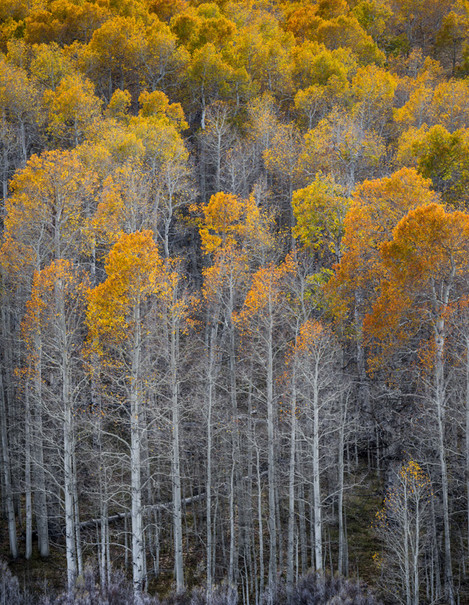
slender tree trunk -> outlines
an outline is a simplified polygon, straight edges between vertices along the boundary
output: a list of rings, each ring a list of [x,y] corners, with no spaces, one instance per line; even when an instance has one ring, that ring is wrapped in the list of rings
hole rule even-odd
[[[355,304],[354,317],[356,328],[356,354],[359,385],[360,401],[363,407],[363,411],[368,415],[371,411],[370,406],[370,397],[367,372],[366,371],[365,349],[363,343],[363,298],[363,294],[360,288],[357,288],[355,292]]]
[[[25,390],[25,515],[26,519],[25,536],[25,557],[28,561],[32,555],[32,525],[33,521],[32,500],[31,467],[31,406],[29,384],[28,380]]]
[[[402,536],[404,543],[404,578],[406,598],[406,604],[411,605],[411,597],[410,574],[410,559],[409,544],[410,540],[409,527],[407,493],[407,487],[408,486],[404,485],[404,504],[403,508],[404,520]]]
[[[83,562],[81,542],[81,533],[80,524],[79,507],[77,473],[75,447],[75,434],[74,437],[73,460],[73,487],[74,509],[75,538],[76,544],[76,553],[78,574],[83,576]]]
[[[0,421],[2,462],[4,479],[5,495],[4,493],[7,514],[10,551],[12,557],[17,559],[18,553],[16,526],[16,521],[14,509],[12,488],[11,481],[11,472],[9,451],[8,438],[8,432],[5,399],[5,394],[3,382],[3,370],[0,366]]]
[[[101,496],[100,507],[101,524],[100,531],[101,548],[100,557],[100,578],[102,587],[106,590],[108,585],[107,578],[106,554],[107,536],[107,518],[108,514],[106,486],[101,473],[100,484],[100,498]]]
[[[258,523],[259,554],[259,595],[262,594],[264,586],[264,577],[265,573],[264,568],[264,550],[262,510],[262,489],[260,467],[260,462],[259,447],[256,445],[256,454],[257,482],[258,496],[257,501]]]
[[[232,315],[234,307],[234,292],[232,287],[230,291],[229,306],[227,310],[228,319],[229,341],[230,379],[231,414],[232,418],[232,437],[231,441],[233,468],[232,489],[230,491],[230,509],[233,513],[230,517],[232,524],[230,534],[230,551],[229,582],[234,585],[237,581],[238,571],[237,567],[238,553],[238,541],[239,523],[237,528],[235,524],[235,509],[240,503],[239,484],[240,486],[238,465],[236,463],[240,457],[240,447],[239,426],[237,420],[238,411],[237,396],[236,363],[235,329],[232,320]]]
[[[314,521],[314,536],[315,558],[316,570],[321,571],[323,567],[322,538],[322,510],[320,480],[320,471],[319,458],[320,456],[319,445],[319,371],[318,362],[316,361],[314,370],[313,397],[312,403],[313,407],[313,431],[312,454],[313,476]]]
[[[298,488],[299,537],[299,544],[301,560],[301,573],[305,574],[308,567],[308,542],[306,528],[306,512],[305,499],[304,482],[300,480]],[[301,460],[302,448],[298,447],[297,460],[297,465],[300,473],[301,471]]]
[[[42,349],[40,337],[35,337],[35,344],[36,365],[34,375],[34,393],[35,397],[34,408],[34,435],[33,439],[34,449],[34,478],[36,523],[38,536],[38,546],[41,557],[49,557],[48,509],[44,461],[43,436],[42,395]]]
[[[172,217],[172,213],[170,216],[165,218],[164,223],[164,238],[163,242],[164,246],[164,254],[166,259],[169,259],[169,234]]]
[[[347,397],[343,395],[341,397],[342,406],[341,413],[341,423],[339,435],[338,464],[338,479],[339,483],[338,490],[338,521],[339,543],[338,566],[338,571],[340,575],[348,575],[346,559],[346,554],[347,546],[345,537],[344,522],[344,453],[345,431],[345,427],[347,415]]]
[[[296,379],[296,360],[293,358],[293,364],[291,382],[292,385],[290,419],[291,424],[290,431],[290,455],[289,478],[289,504],[288,527],[287,564],[287,592],[291,601],[293,591],[294,577],[294,550],[295,528],[295,487],[296,455],[296,426],[297,422]]]
[[[209,348],[207,385],[207,467],[206,490],[206,555],[207,577],[207,594],[209,598],[212,591],[213,578],[212,557],[213,553],[212,532],[212,433],[212,419],[214,388],[214,376],[215,354],[217,327],[214,323],[211,328],[208,346]]]
[[[2,170],[3,196],[3,208],[8,195],[8,170],[9,166],[8,153],[8,148],[7,144],[3,144],[3,161]],[[2,107],[2,139],[7,138],[8,134],[7,132],[6,113],[6,109]]]
[[[244,506],[244,552],[245,566],[247,581],[247,591],[248,603],[250,603],[250,596],[255,593],[255,579],[257,572],[255,565],[253,553],[255,552],[255,546],[253,516],[252,499],[253,494],[252,490],[253,484],[253,452],[252,448],[253,436],[252,403],[252,384],[249,384],[247,398],[247,428],[244,443],[242,447],[246,452],[246,461],[247,471],[242,490],[244,494],[245,503]]]
[[[64,484],[65,524],[67,572],[67,584],[69,595],[74,587],[77,575],[77,555],[75,512],[75,494],[74,455],[74,435],[73,408],[70,379],[71,375],[67,329],[65,319],[65,312],[63,286],[60,278],[55,285],[58,311],[58,323],[56,333],[57,342],[61,352],[61,367],[60,365],[62,387],[63,425]]]
[[[269,561],[269,584],[271,588],[276,580],[277,552],[276,498],[275,473],[274,431],[273,386],[274,377],[273,374],[273,326],[271,320],[268,327],[267,342],[267,382],[266,386],[267,390],[267,416],[268,450],[268,481],[269,503],[269,519],[268,523],[269,531],[270,556]]]
[[[437,532],[437,520],[435,506],[435,500],[431,498],[431,520],[432,542],[431,548],[433,565],[432,566],[433,571],[432,586],[433,590],[432,599],[432,603],[442,598],[441,573],[441,568],[439,552],[440,552],[440,545]]]
[[[235,524],[235,500],[234,496],[235,490],[235,474],[236,462],[235,453],[232,449],[232,461],[230,473],[230,482],[229,513],[230,535],[229,567],[228,572],[228,581],[230,586],[233,586],[235,582],[235,542],[232,538],[236,531]]]
[[[419,567],[420,545],[420,514],[419,501],[417,501],[416,511],[415,532],[414,557],[413,555],[413,572],[414,576],[413,581],[413,599],[414,605],[419,605],[419,594],[420,588]]]
[[[142,590],[144,581],[144,563],[142,507],[141,500],[142,495],[141,478],[141,411],[139,378],[140,372],[141,338],[140,329],[140,307],[138,303],[134,310],[134,319],[135,333],[131,361],[130,407],[131,411],[130,425],[131,435],[130,461],[131,469],[131,515],[132,537],[132,564],[134,593],[138,595]]]
[[[176,318],[173,311],[171,322],[170,347],[170,365],[171,383],[172,415],[172,469],[173,503],[173,520],[175,563],[176,587],[177,592],[183,592],[185,588],[183,562],[182,508],[181,487],[180,454],[180,444],[179,431],[180,427],[177,366],[178,356],[178,327]]]
[[[20,137],[22,154],[23,166],[26,165],[28,159],[27,155],[26,134],[24,121],[20,119]]]
[[[438,319],[436,324],[435,341],[436,350],[435,353],[435,395],[437,411],[438,437],[438,443],[441,473],[443,508],[444,541],[445,559],[445,586],[449,605],[455,605],[451,552],[449,513],[448,488],[448,479],[444,440],[445,424],[445,399],[444,366],[445,326],[444,319]]]
[[[467,507],[467,546],[469,551],[469,335],[466,339],[466,411],[465,409],[466,415],[465,422],[466,438],[465,442],[466,448],[465,455],[466,453],[466,485]]]
[[[202,109],[201,114],[201,129],[205,131],[205,124],[206,110],[206,106],[204,90],[204,86],[202,83],[201,105]]]
[[[63,436],[64,458],[64,489],[65,511],[66,547],[67,571],[67,582],[69,594],[74,587],[77,574],[76,547],[75,534],[75,517],[74,500],[73,477],[73,442],[72,413],[69,402],[65,403],[65,391],[63,394],[65,407],[64,414],[64,429]],[[67,383],[63,387],[64,392],[67,388]]]

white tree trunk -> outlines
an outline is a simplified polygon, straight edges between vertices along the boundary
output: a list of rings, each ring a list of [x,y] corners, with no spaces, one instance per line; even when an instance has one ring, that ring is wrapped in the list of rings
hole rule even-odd
[[[465,454],[466,460],[466,485],[467,507],[467,530],[468,550],[469,548],[469,335],[466,338],[466,395],[465,424],[466,438],[465,442],[466,448]]]
[[[264,568],[264,550],[263,531],[262,508],[262,489],[260,467],[260,462],[259,447],[256,445],[256,457],[257,479],[257,485],[258,495],[257,502],[258,524],[259,555],[259,596],[262,592],[264,587],[264,577],[265,573]]]
[[[442,488],[443,510],[444,539],[445,561],[445,586],[449,605],[455,605],[451,553],[449,513],[448,488],[448,479],[444,440],[445,424],[445,400],[444,367],[445,325],[444,319],[439,318],[436,323],[435,340],[435,399],[437,411],[438,441]]]
[[[16,523],[11,482],[11,472],[9,451],[7,421],[4,389],[3,382],[3,373],[0,367],[0,421],[3,475],[4,475],[5,495],[4,493],[7,514],[10,552],[12,557],[17,559],[18,553],[16,527]]]
[[[347,554],[347,548],[344,525],[344,506],[343,502],[344,498],[344,454],[345,432],[345,427],[347,416],[347,397],[343,395],[341,397],[342,404],[341,415],[341,423],[339,437],[338,462],[338,479],[339,483],[338,490],[338,520],[339,542],[338,567],[338,571],[340,575],[348,575]]]
[[[215,349],[217,329],[215,324],[211,327],[208,346],[209,347],[208,358],[207,387],[207,466],[206,489],[206,560],[207,576],[206,580],[207,586],[207,595],[209,599],[212,591],[213,578],[212,563],[213,552],[212,533],[212,419],[214,390],[215,386],[214,381]]]
[[[287,593],[290,600],[293,591],[294,575],[294,555],[295,525],[295,487],[296,455],[296,432],[297,416],[296,385],[296,360],[293,358],[293,364],[291,381],[292,387],[291,397],[290,420],[291,424],[290,431],[290,454],[289,477],[289,503],[288,526],[287,563]]]
[[[35,346],[36,364],[34,376],[34,412],[33,416],[34,422],[33,440],[34,464],[34,482],[36,523],[37,527],[39,552],[42,557],[49,557],[49,549],[48,516],[47,496],[44,464],[43,435],[42,384],[42,349],[40,337],[35,337]]]
[[[313,371],[314,375],[312,404],[313,408],[313,429],[312,452],[313,481],[314,533],[315,567],[318,571],[323,570],[322,535],[322,510],[320,480],[320,465],[319,460],[320,456],[319,445],[319,368],[317,360]]]
[[[141,347],[140,320],[140,309],[137,303],[134,312],[134,318],[135,332],[131,363],[130,406],[131,416],[130,420],[131,438],[130,457],[131,473],[131,516],[132,538],[132,565],[134,593],[138,595],[142,590],[144,581],[144,559],[142,505],[141,500],[142,496],[141,475],[141,415],[140,388],[139,380]]]
[[[236,542],[233,538],[236,532],[235,525],[235,474],[236,462],[235,453],[232,448],[232,461],[230,475],[229,517],[230,531],[230,545],[229,556],[228,579],[229,585],[233,586],[235,582],[235,546]]]
[[[407,486],[405,483],[403,487],[404,492],[403,497],[404,497],[403,516],[403,532],[402,538],[404,542],[404,579],[406,599],[406,604],[411,605],[411,597],[410,572],[410,551],[409,547],[410,537],[409,526],[407,492]]]
[[[83,562],[81,542],[81,533],[80,524],[79,507],[76,463],[75,446],[75,436],[74,434],[73,457],[73,489],[74,511],[75,536],[76,546],[76,554],[78,575],[83,575]]]
[[[74,586],[77,575],[76,547],[75,538],[75,517],[73,479],[73,443],[72,412],[70,406],[65,403],[63,435],[64,459],[64,493],[65,515],[66,547],[67,573],[67,581],[68,591],[71,592]],[[66,387],[64,384],[64,392]]]
[[[416,508],[415,531],[415,537],[413,559],[413,601],[414,605],[419,605],[419,594],[420,588],[419,567],[420,545],[420,511],[419,507],[420,503],[419,502]]]
[[[363,298],[363,293],[358,287],[355,292],[355,302],[354,317],[356,333],[356,350],[357,366],[359,385],[359,390],[361,402],[365,414],[369,415],[371,410],[370,405],[370,396],[367,372],[366,371],[366,365],[365,350],[363,342],[363,307],[364,303]],[[369,421],[367,417],[365,421]]]
[[[238,411],[237,398],[236,361],[235,332],[234,326],[232,320],[232,315],[234,307],[234,291],[232,286],[230,289],[229,306],[227,310],[229,337],[230,380],[230,391],[232,423],[231,453],[232,461],[232,471],[230,481],[232,485],[229,498],[230,516],[230,554],[229,571],[228,576],[230,584],[234,584],[237,582],[238,570],[237,559],[238,561],[238,544],[237,535],[238,529],[235,523],[235,514],[236,502],[239,506],[239,474],[236,463],[239,458],[240,441],[239,436],[239,426],[236,420]]]
[[[26,533],[25,540],[25,557],[28,561],[32,555],[32,526],[33,522],[32,499],[31,466],[31,405],[29,387],[29,383],[27,383],[25,389],[25,474],[25,516],[26,525],[25,529]]]
[[[180,441],[179,436],[180,422],[178,388],[178,374],[177,370],[179,338],[178,331],[179,326],[177,320],[173,314],[171,323],[170,362],[171,384],[172,412],[172,464],[173,520],[175,565],[176,587],[177,592],[183,592],[185,587],[183,564],[182,508],[181,485],[180,454]]]
[[[266,344],[267,350],[267,381],[266,385],[267,405],[268,461],[268,484],[269,506],[269,514],[268,521],[270,550],[269,567],[269,585],[273,586],[276,580],[277,556],[277,535],[276,512],[275,460],[274,443],[274,417],[273,384],[274,380],[273,371],[273,326],[271,321],[269,324]]]
[[[62,388],[63,422],[64,490],[65,520],[67,575],[67,585],[69,594],[73,590],[77,576],[77,551],[75,517],[75,485],[74,462],[74,434],[73,405],[71,393],[70,374],[71,374],[68,337],[65,316],[64,294],[61,280],[58,280],[55,287],[58,311],[58,322],[56,332],[56,336],[61,355],[61,367],[60,365]]]

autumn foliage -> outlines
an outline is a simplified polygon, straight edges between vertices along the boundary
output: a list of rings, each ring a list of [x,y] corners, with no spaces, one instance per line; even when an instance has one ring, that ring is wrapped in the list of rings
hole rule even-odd
[[[469,318],[466,310],[469,293],[469,3],[465,0],[212,0],[0,0],[0,474],[2,550],[18,561],[54,556],[67,573],[67,600],[82,593],[86,560],[96,561],[100,595],[108,595],[113,564],[132,577],[132,600],[145,603],[147,589],[163,594],[174,579],[177,594],[201,585],[207,602],[217,599],[219,585],[245,605],[282,598],[281,578],[286,578],[285,595],[290,604],[299,599],[293,578],[315,568],[313,593],[335,583],[334,573],[359,575],[372,583],[387,577],[380,593],[408,604],[469,602],[468,561],[469,521]],[[380,539],[373,568],[368,531]],[[30,569],[23,582],[36,582]]]

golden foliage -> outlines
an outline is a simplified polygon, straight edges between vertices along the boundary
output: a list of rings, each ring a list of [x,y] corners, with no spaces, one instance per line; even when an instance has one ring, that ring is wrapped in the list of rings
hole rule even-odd
[[[335,255],[335,259],[340,263],[342,238],[344,233],[344,220],[351,201],[345,195],[344,188],[337,184],[331,176],[324,176],[319,172],[312,183],[305,188],[295,191],[292,198],[292,206],[296,221],[293,231],[293,235],[299,238],[303,244],[316,250],[327,249]]]
[[[458,296],[456,286],[460,279],[464,279],[469,269],[469,214],[458,211],[448,213],[442,205],[431,203],[415,208],[399,221],[393,232],[393,239],[381,245],[380,251],[384,269],[380,285],[380,293],[365,321],[365,327],[369,338],[375,339],[382,344],[382,357],[414,335],[425,320],[435,329],[437,323],[444,320],[450,306]]]
[[[246,297],[242,310],[233,316],[235,321],[243,330],[256,330],[256,320],[266,318],[268,322],[281,308],[281,302],[285,300],[286,294],[286,284],[288,277],[294,275],[296,270],[296,262],[293,255],[289,255],[285,261],[279,266],[272,264],[261,268],[253,275],[251,287]]]
[[[164,288],[165,269],[150,230],[128,234],[122,234],[114,245],[110,252],[105,264],[107,279],[88,293],[88,322],[91,338],[99,340],[101,336],[117,342],[126,340],[135,328],[134,310],[144,301]]]
[[[226,249],[236,246],[245,250],[254,249],[262,247],[267,248],[273,245],[270,232],[271,222],[267,216],[259,209],[253,196],[244,201],[234,195],[220,192],[210,197],[209,203],[200,207],[193,206],[192,211],[201,213],[202,217],[199,221],[199,231],[202,242],[202,250],[207,254],[213,253],[221,249]]]

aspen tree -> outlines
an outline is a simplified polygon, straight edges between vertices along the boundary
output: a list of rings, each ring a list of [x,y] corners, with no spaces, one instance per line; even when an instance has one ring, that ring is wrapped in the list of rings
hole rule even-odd
[[[407,211],[423,202],[433,202],[438,200],[438,195],[429,188],[430,182],[418,175],[415,170],[404,168],[385,178],[365,181],[354,190],[351,207],[344,220],[344,237],[342,241],[345,251],[335,274],[326,287],[330,295],[331,305],[343,320],[352,316],[356,337],[356,355],[360,397],[365,409],[370,411],[370,399],[368,381],[366,370],[366,358],[363,331],[364,316],[369,309],[376,295],[376,288],[380,280],[382,269],[380,258],[380,247],[392,238],[392,230]]]
[[[137,595],[142,590],[145,578],[141,466],[143,404],[143,382],[148,379],[148,368],[145,364],[151,305],[161,288],[161,278],[165,270],[150,231],[122,235],[113,247],[105,264],[107,279],[88,293],[88,324],[91,342],[99,356],[116,356],[117,367],[125,384],[125,395],[127,400],[131,441],[129,445],[131,484],[132,564],[134,590]]]
[[[84,234],[85,212],[91,205],[96,186],[97,174],[87,170],[75,151],[50,151],[30,158],[24,169],[18,171],[10,185],[13,192],[6,204],[5,230],[6,236],[19,243],[28,243],[36,253],[37,268],[42,268],[53,260],[63,258],[76,259],[84,247]]]
[[[207,495],[207,579],[208,583],[207,590],[211,591],[213,579],[213,571],[211,565],[213,554],[211,520],[213,512],[211,509],[212,489],[211,471],[212,467],[212,418],[215,414],[215,404],[216,388],[215,376],[220,372],[219,359],[223,353],[225,339],[228,338],[228,347],[230,370],[231,416],[235,423],[237,415],[236,388],[233,375],[236,371],[234,358],[236,354],[232,321],[232,313],[239,303],[239,291],[244,289],[247,278],[247,261],[244,255],[228,244],[215,254],[214,264],[204,271],[204,280],[203,295],[210,314],[207,329],[211,331],[207,336],[208,340],[207,415]],[[234,525],[234,513],[230,519],[230,553],[229,578],[232,583],[234,579],[236,529]],[[236,424],[233,424],[232,459],[238,458],[240,445]],[[239,487],[237,483],[235,489],[230,491],[230,507],[234,512],[235,502],[239,496]],[[241,507],[241,501],[236,504]]]
[[[188,308],[183,296],[182,279],[169,260],[163,263],[150,231],[137,232],[121,235],[111,250],[105,264],[107,279],[89,292],[88,319],[91,345],[97,354],[111,363],[119,383],[123,384],[122,401],[128,415],[130,431],[129,458],[131,481],[132,560],[134,590],[136,594],[142,591],[145,580],[145,561],[142,469],[144,462],[143,449],[148,430],[145,425],[146,409],[150,384],[169,407],[171,434],[171,476],[176,587],[178,592],[184,591],[184,583],[182,531],[183,519],[181,453],[181,413],[180,338]],[[155,346],[160,347],[157,353],[152,352]],[[155,371],[160,368],[161,376]]]
[[[268,577],[270,589],[275,585],[278,560],[278,533],[280,529],[277,523],[277,503],[275,422],[277,414],[277,397],[274,391],[274,361],[280,344],[277,340],[277,332],[280,315],[285,299],[284,286],[285,278],[294,272],[294,261],[290,256],[281,266],[277,267],[271,264],[258,270],[254,275],[251,288],[247,295],[244,305],[239,314],[235,315],[235,320],[244,334],[249,337],[257,349],[256,361],[262,368],[263,379],[265,380],[265,391],[260,398],[266,407],[268,476],[268,519],[269,541],[269,569]]]
[[[323,512],[321,482],[324,460],[324,434],[327,433],[329,442],[328,448],[332,449],[333,431],[331,427],[332,420],[337,414],[341,387],[339,377],[339,352],[333,336],[327,327],[315,320],[307,320],[300,328],[296,349],[298,368],[297,402],[299,406],[304,406],[302,413],[306,420],[306,426],[302,427],[303,438],[311,449],[313,497],[314,551],[315,569],[321,570],[325,568],[323,549]]]
[[[46,90],[43,96],[44,103],[48,114],[48,131],[58,146],[63,147],[76,147],[96,129],[101,115],[100,109],[101,101],[94,93],[94,88],[91,82],[78,75],[69,75],[64,77],[54,90]]]
[[[344,222],[347,211],[350,206],[350,199],[345,196],[344,188],[337,184],[333,178],[318,173],[312,183],[305,188],[296,190],[293,195],[292,204],[293,212],[296,219],[296,223],[293,229],[293,233],[309,249],[318,250],[320,255],[324,255],[328,252],[332,253],[335,261],[340,264],[342,256],[342,239],[344,235]]]
[[[213,257],[213,265],[204,271],[204,296],[215,305],[223,327],[223,333],[219,335],[222,342],[226,339],[228,362],[228,385],[232,421],[231,426],[231,457],[232,465],[240,459],[241,437],[238,422],[238,381],[237,358],[237,338],[234,314],[238,309],[247,286],[249,262],[257,262],[257,256],[263,256],[273,243],[269,232],[270,222],[257,206],[252,195],[248,200],[243,200],[233,195],[220,192],[211,197],[209,203],[198,208],[202,215],[199,220],[199,232],[201,236],[203,252]],[[234,582],[237,575],[238,544],[239,528],[235,528],[234,512],[237,506],[242,513],[240,469],[233,467],[233,475],[234,489],[230,490],[229,500],[230,518],[230,555],[228,571],[229,581]]]
[[[383,244],[381,251],[383,263],[387,271],[381,282],[381,294],[367,319],[367,329],[384,344],[382,328],[386,324],[386,339],[391,335],[388,347],[396,346],[418,330],[418,321],[425,318],[433,333],[433,385],[432,402],[435,407],[437,419],[437,442],[441,481],[443,513],[445,560],[445,581],[446,595],[450,603],[455,603],[451,551],[449,493],[446,445],[445,440],[446,413],[448,402],[445,374],[445,353],[448,328],[446,315],[449,308],[459,296],[469,269],[469,215],[461,212],[446,212],[443,206],[434,203],[418,207],[407,214],[395,227],[392,240]]]
[[[434,496],[430,479],[417,462],[411,459],[399,468],[393,477],[392,485],[387,491],[382,509],[377,512],[374,523],[375,530],[384,543],[384,557],[375,552],[374,560],[382,571],[386,584],[386,592],[398,595],[400,602],[410,605],[419,605],[421,601],[421,576],[424,550],[428,543],[428,529],[431,501]]]
[[[40,401],[43,430],[47,435],[52,430],[51,442],[57,438],[56,431],[62,434],[62,445],[59,449],[61,457],[60,464],[63,480],[67,570],[67,584],[69,593],[73,588],[77,575],[82,572],[81,545],[79,530],[76,465],[75,455],[76,445],[75,415],[77,404],[83,384],[83,370],[80,366],[80,351],[85,305],[85,291],[87,287],[69,261],[59,259],[34,275],[31,298],[28,303],[23,329],[31,357],[30,366],[36,374],[40,371],[49,374],[50,386],[43,388]],[[37,358],[37,349],[36,342],[40,340],[40,352],[41,358]],[[37,367],[40,362],[43,368]]]

